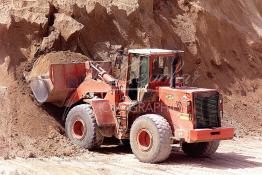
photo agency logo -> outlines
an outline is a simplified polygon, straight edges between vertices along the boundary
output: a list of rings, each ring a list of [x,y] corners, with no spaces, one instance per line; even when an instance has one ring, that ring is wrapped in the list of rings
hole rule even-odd
[[[183,85],[188,86],[194,86],[195,82],[199,79],[201,75],[199,70],[197,69],[195,70],[191,73],[184,73],[183,69],[185,65],[184,59],[180,59],[179,63],[177,65],[176,69],[174,73],[171,72],[171,67],[170,62],[166,65],[159,69],[152,69],[152,73],[149,75],[149,69],[145,71],[145,67],[150,65],[145,65],[143,62],[139,61],[139,58],[134,58],[138,60],[138,61],[133,61],[129,64],[125,64],[123,63],[127,60],[125,58],[121,57],[117,58],[114,64],[119,66],[117,67],[122,69],[121,74],[122,75],[124,74],[129,70],[128,80],[130,84],[131,83],[143,84],[143,81],[146,85],[148,80],[153,81],[164,81],[166,82],[171,79],[172,75],[178,79],[182,79],[183,83]],[[118,79],[121,78],[119,77],[121,76],[114,77]],[[131,89],[127,86],[127,90]],[[149,76],[147,76],[148,73]]]
[[[111,93],[114,91],[118,91],[127,96],[128,97],[121,97],[121,99],[130,98],[130,100],[134,102],[134,105],[129,106],[130,109],[124,109],[130,111],[134,110],[141,111],[161,111],[166,110],[166,105],[162,105],[162,103],[157,103],[158,99],[157,88],[155,87],[164,86],[170,86],[171,80],[176,79],[176,88],[184,86],[194,86],[195,82],[200,76],[199,70],[195,70],[192,74],[184,74],[183,70],[185,63],[182,59],[174,57],[158,57],[153,60],[149,60],[149,56],[131,55],[132,59],[128,60],[128,55],[122,51],[117,53],[115,59],[111,62],[110,66],[104,66],[103,63],[99,63],[104,70],[102,75],[107,75],[112,77],[115,79],[115,83],[111,84],[112,88],[107,92],[103,92],[104,96],[100,96],[101,93],[95,93],[85,92],[87,93],[86,97],[90,99],[97,98],[104,99],[107,93]],[[106,112],[110,112],[120,110],[117,105],[110,108],[102,108],[98,111]],[[168,96],[169,100],[173,98],[172,102],[172,106],[179,110],[181,108],[181,104],[178,104],[175,97]],[[104,81],[105,84],[107,84],[100,75],[99,77],[97,71],[91,78],[97,81]],[[173,59],[177,59],[176,67],[173,67]],[[154,103],[143,104],[146,101],[153,101]],[[70,109],[69,107],[65,112],[66,115]],[[74,96],[71,98],[74,99]]]

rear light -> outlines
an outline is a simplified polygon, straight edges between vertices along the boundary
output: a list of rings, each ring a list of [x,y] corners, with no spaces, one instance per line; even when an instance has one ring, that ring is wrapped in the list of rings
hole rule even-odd
[[[192,107],[192,102],[191,101],[187,101],[187,112],[188,114],[192,114],[192,110],[193,112]]]

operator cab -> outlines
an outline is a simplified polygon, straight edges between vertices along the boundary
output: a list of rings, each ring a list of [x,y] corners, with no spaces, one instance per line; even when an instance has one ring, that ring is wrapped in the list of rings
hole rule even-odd
[[[153,49],[133,49],[128,51],[128,67],[127,78],[128,86],[127,84],[128,90],[128,95],[131,100],[142,101],[146,101],[150,100],[150,101],[154,99],[153,91],[160,86],[171,86],[171,84],[173,88],[175,84],[176,74],[181,74],[181,67],[177,65],[181,62],[178,54],[184,51],[175,50]]]

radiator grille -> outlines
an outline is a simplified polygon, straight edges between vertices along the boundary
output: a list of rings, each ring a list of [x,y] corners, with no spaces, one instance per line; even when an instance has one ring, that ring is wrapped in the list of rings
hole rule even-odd
[[[197,129],[206,128],[210,128],[219,127],[221,126],[221,122],[220,122],[218,105],[219,101],[219,95],[217,94],[213,95],[205,96],[196,96],[194,101],[195,107],[196,123],[196,127]]]

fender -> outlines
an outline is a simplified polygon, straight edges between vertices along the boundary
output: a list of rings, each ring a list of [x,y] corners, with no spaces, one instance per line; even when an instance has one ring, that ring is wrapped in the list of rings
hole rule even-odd
[[[76,89],[72,94],[67,100],[65,104],[65,106],[69,107],[76,103],[80,100],[84,98],[87,93],[87,92],[92,93],[106,93],[111,91],[112,89],[113,88],[109,85],[102,81],[98,81],[88,78],[86,78]]]
[[[117,122],[110,105],[109,100],[103,99],[85,99],[84,102],[86,102],[90,104],[92,106],[93,110],[96,120],[97,124],[100,129],[101,134],[104,136],[109,137],[113,136],[114,133],[116,128],[116,124]]]

